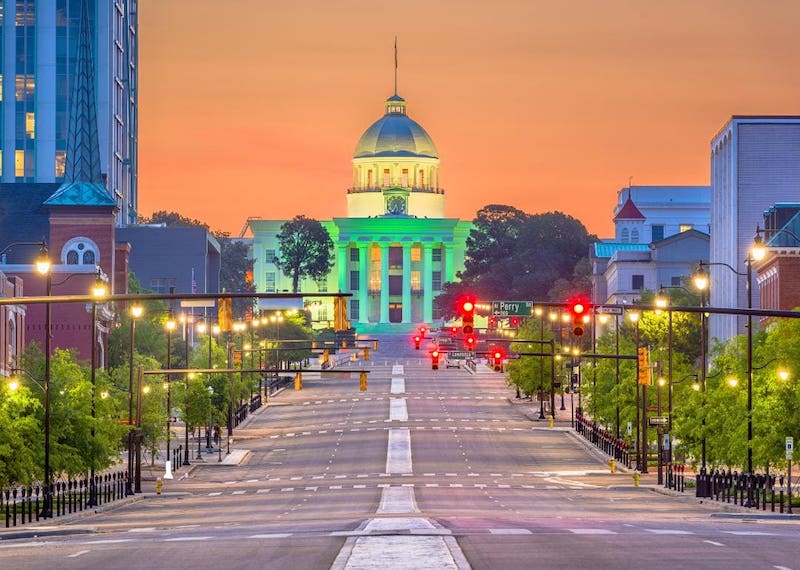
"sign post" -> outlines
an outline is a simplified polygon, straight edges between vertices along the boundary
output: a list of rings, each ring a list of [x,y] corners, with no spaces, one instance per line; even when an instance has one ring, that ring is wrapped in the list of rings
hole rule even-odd
[[[792,505],[792,471],[793,449],[793,437],[787,435],[785,442],[785,450],[786,454],[785,457],[788,461],[788,499],[789,503],[788,508],[788,513],[793,514]]]

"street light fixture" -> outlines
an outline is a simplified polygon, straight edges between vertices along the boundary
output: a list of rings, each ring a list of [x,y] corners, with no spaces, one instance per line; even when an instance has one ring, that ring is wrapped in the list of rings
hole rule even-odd
[[[50,421],[51,417],[50,402],[51,366],[52,317],[50,300],[45,303],[45,381],[44,385],[45,397],[45,424],[44,429],[45,433],[44,484],[44,502],[40,517],[45,518],[52,518],[52,488],[50,458]],[[46,277],[46,295],[49,299],[52,294],[52,265],[44,239],[41,245],[40,253],[35,263],[37,272]]]
[[[137,435],[135,426],[138,425],[138,417],[136,423],[134,423],[134,364],[135,332],[136,320],[144,314],[144,309],[141,305],[135,304],[130,307],[130,336],[129,359],[129,388],[128,393],[129,397],[128,416],[128,478],[126,484],[126,495],[130,495],[134,494],[133,484],[134,482],[134,469],[136,458],[135,451]],[[137,396],[137,410],[138,408],[138,394]]]
[[[93,443],[95,438],[96,398],[97,339],[97,307],[98,303],[104,301],[108,294],[108,287],[98,266],[95,282],[91,288],[92,302],[91,349],[91,384],[92,388],[91,405],[91,415],[92,419],[91,432],[91,436]],[[97,506],[97,501],[95,475],[95,458],[93,449],[91,460],[91,469],[90,474],[88,506]]]

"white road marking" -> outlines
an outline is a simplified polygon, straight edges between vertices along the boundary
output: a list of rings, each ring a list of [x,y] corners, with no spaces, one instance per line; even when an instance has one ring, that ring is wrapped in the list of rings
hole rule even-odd
[[[390,393],[395,394],[400,394],[405,393],[405,382],[404,378],[392,378]]]
[[[204,541],[208,541],[215,537],[207,536],[192,536],[188,537],[181,537],[169,538],[163,540],[166,542],[181,542]]]
[[[406,399],[404,398],[392,398],[390,401],[390,421],[408,421],[408,413]]]
[[[410,431],[406,428],[389,429],[388,447],[386,465],[386,473],[413,473],[411,453]]]
[[[232,495],[242,495],[246,494],[246,491],[244,490],[238,490],[233,492],[232,491]]]
[[[712,545],[721,547],[726,545],[721,543],[709,540],[704,540],[703,542],[707,543]]]
[[[506,528],[502,529],[489,529],[490,534],[503,535],[528,535],[533,533],[529,529],[517,528]]]
[[[615,532],[607,529],[591,528],[581,528],[577,529],[567,529],[574,534],[587,535],[607,535],[618,534]]]
[[[757,531],[720,531],[725,534],[729,534],[739,536],[777,536],[773,533]]]
[[[68,555],[68,558],[76,558],[82,555],[90,552],[90,550],[81,550],[83,551],[79,551],[70,555]]]
[[[661,535],[693,535],[694,533],[690,531],[679,530],[671,529],[643,529],[646,531],[654,534]]]
[[[208,496],[218,496],[222,495],[222,492],[212,492],[208,493]]]
[[[112,544],[132,542],[136,539],[102,539],[98,540],[85,541],[80,544],[89,545]]]
[[[248,538],[255,539],[268,539],[287,538],[293,535],[290,533],[275,533],[273,534],[258,534],[249,536]]]

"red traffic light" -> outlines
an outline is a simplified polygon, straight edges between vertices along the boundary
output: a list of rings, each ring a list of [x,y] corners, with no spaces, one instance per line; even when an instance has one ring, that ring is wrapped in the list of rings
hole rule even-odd
[[[569,310],[572,317],[572,322],[573,326],[572,330],[573,336],[578,337],[583,336],[585,329],[585,324],[589,319],[589,313],[591,309],[591,304],[585,297],[581,296],[571,299],[569,302]]]
[[[495,359],[500,359],[504,356],[503,355],[502,351],[496,350],[493,355]]]
[[[419,349],[420,347],[421,338],[418,334],[414,337],[415,349]]]
[[[462,332],[466,335],[472,334],[474,331],[474,317],[475,305],[472,298],[466,298],[459,301],[458,308],[461,314],[462,322]]]
[[[458,330],[458,327],[456,326],[452,326],[451,329],[451,333],[453,334],[457,334]]]
[[[434,350],[431,354],[433,359],[438,359],[439,355],[439,352],[436,350]]]
[[[420,325],[419,330],[420,335],[424,338],[425,334],[427,330],[426,327]]]
[[[461,307],[462,311],[466,313],[475,311],[474,310],[474,304],[471,300],[467,300],[462,303]]]
[[[520,321],[519,317],[512,317],[510,320],[510,325],[512,328],[516,328],[519,327],[520,323]]]
[[[470,347],[473,347],[475,343],[475,338],[472,336],[467,336],[465,339],[466,344]]]

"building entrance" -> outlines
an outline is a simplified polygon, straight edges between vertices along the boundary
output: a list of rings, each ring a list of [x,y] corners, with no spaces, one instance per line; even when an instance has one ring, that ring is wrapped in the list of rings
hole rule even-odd
[[[389,303],[389,323],[398,323],[402,322],[402,303]]]

